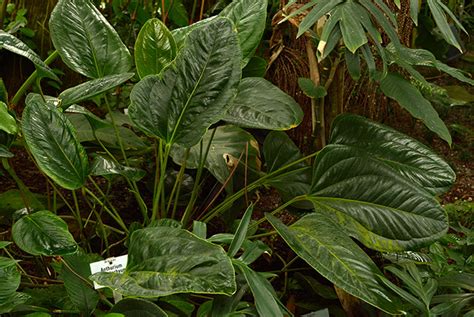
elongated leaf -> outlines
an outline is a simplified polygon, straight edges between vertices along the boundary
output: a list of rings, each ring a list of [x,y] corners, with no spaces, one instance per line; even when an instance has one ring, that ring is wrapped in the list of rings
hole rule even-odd
[[[342,0],[334,0],[332,1],[324,1],[312,2],[316,4],[313,8],[305,17],[301,22],[299,26],[298,31],[297,37],[299,37],[312,27],[318,20],[344,1]]]
[[[88,173],[88,159],[85,151],[78,141],[72,125],[63,114],[54,106],[59,103],[57,99],[53,99],[43,102],[41,95],[29,94],[26,99],[26,106],[23,112],[22,121],[22,130],[27,144],[40,169],[62,187],[73,190],[82,187],[85,181]]]
[[[61,107],[64,109],[73,104],[88,100],[95,96],[105,92],[125,82],[135,75],[132,73],[124,73],[120,74],[107,76],[89,81],[76,86],[65,90],[60,94],[58,98],[61,99]]]
[[[166,317],[169,315],[164,311],[157,305],[150,301],[142,299],[136,298],[127,298],[119,301],[110,311],[111,313],[115,313],[122,314],[126,317],[133,317],[137,316],[144,317]]]
[[[254,297],[255,303],[259,316],[284,316],[281,312],[278,304],[276,300],[271,293],[264,284],[270,283],[268,281],[256,272],[251,269],[246,265],[237,261],[233,261],[237,267],[243,274],[249,286]]]
[[[120,165],[111,160],[111,159],[100,156],[96,156],[91,166],[91,175],[101,176],[116,175],[121,175],[128,179],[132,181],[138,181],[144,177],[146,173],[143,169],[136,168]]]
[[[328,145],[318,154],[313,170],[313,182],[309,199],[313,203],[316,210],[327,213],[344,226],[344,230],[370,248],[383,251],[398,251],[434,242],[446,232],[448,225],[446,214],[435,198],[412,181],[402,176],[372,154],[351,146],[339,145]]]
[[[242,54],[242,68],[245,67],[255,52],[261,40],[265,27],[267,12],[268,0],[237,0],[232,2],[220,12],[219,16],[229,18],[233,22],[238,33],[238,37]]]
[[[345,55],[344,53],[346,65],[349,73],[353,80],[359,80],[359,79],[361,75],[361,70],[359,54],[354,54],[349,51],[350,50],[345,50]]]
[[[29,298],[30,300],[30,296],[24,293],[19,292],[15,292],[9,297],[4,300],[4,301],[0,302],[0,314],[4,314],[10,312],[16,307],[20,305],[25,303]]]
[[[246,237],[247,233],[247,231],[251,218],[253,211],[254,206],[252,203],[247,209],[239,223],[239,224],[233,239],[229,247],[228,252],[228,256],[232,258],[236,255],[242,245],[243,242]]]
[[[176,56],[177,52],[176,44],[168,28],[159,20],[155,18],[147,21],[143,26],[138,35],[135,45],[135,62],[140,79],[151,74],[160,74],[163,69],[173,61]]]
[[[223,120],[241,127],[274,130],[285,130],[293,128],[300,124],[303,118],[303,113],[300,107],[294,100],[294,99],[269,82],[262,78],[255,78],[251,77],[242,79],[239,85],[237,94],[230,107],[224,116]]]
[[[330,143],[335,144],[341,144],[358,148],[373,154],[372,157],[392,168],[402,176],[419,185],[434,194],[439,194],[443,193],[451,187],[455,181],[456,175],[449,165],[429,148],[417,141],[395,130],[383,125],[369,120],[363,117],[350,114],[345,114],[337,117],[334,121],[330,139]]]
[[[329,217],[323,213],[316,212],[305,216],[289,227],[285,226],[279,219],[267,213],[266,217],[272,225],[296,254],[304,260],[323,276],[332,282],[338,287],[380,309],[395,315],[399,310],[396,303],[388,296],[388,291],[378,282],[383,275],[372,261],[343,231],[341,226],[336,223]]]
[[[71,301],[85,316],[90,316],[95,309],[99,300],[99,294],[94,290],[92,282],[88,282],[88,278],[91,274],[89,263],[99,259],[95,258],[90,255],[82,254],[77,255],[64,256],[63,261],[67,263],[67,265],[63,265],[61,269],[60,278],[64,281],[64,285]]]
[[[102,285],[110,287],[118,292],[128,296],[153,297],[164,296],[176,293],[199,293],[232,295],[236,290],[235,275],[230,259],[222,248],[199,238],[183,229],[166,227],[153,227],[134,231],[131,237],[128,262],[125,274],[113,273],[97,273],[91,276],[91,279]]]
[[[2,130],[10,134],[16,134],[18,130],[18,129],[15,118],[8,112],[8,108],[6,104],[1,101],[0,102],[0,130]]]
[[[89,0],[59,0],[50,16],[49,27],[52,41],[66,65],[75,71],[89,78],[99,78],[110,75],[125,73],[129,71],[132,65],[131,57],[129,52],[114,29]]]
[[[462,52],[462,49],[460,44],[449,24],[446,15],[441,6],[439,0],[426,0],[432,14],[434,20],[440,32],[443,37],[447,42],[455,47]]]
[[[285,133],[273,131],[269,133],[264,142],[263,151],[267,169],[267,173],[277,172],[282,167],[291,163],[303,157],[298,148]],[[275,175],[268,180],[268,184],[276,188],[282,195],[284,200],[287,201],[297,196],[306,194],[309,192],[311,180],[311,168],[305,162],[301,162],[285,170],[280,174]],[[303,207],[308,204],[298,204],[299,207]]]
[[[214,134],[209,152],[204,165],[219,182],[224,183],[230,175],[230,170],[237,164],[242,152],[244,157],[247,145],[248,143],[248,161],[250,165],[255,167],[258,154],[258,144],[251,134],[240,128],[230,125],[217,127]],[[186,163],[186,167],[194,169],[199,167],[201,147],[198,143],[190,149]],[[174,146],[171,151],[171,155],[176,164],[182,165],[186,156],[186,149],[179,146]],[[209,130],[203,137],[202,146],[203,155],[211,140],[213,131]],[[245,157],[240,162],[245,163]]]
[[[10,152],[8,148],[5,146],[1,144],[0,145],[0,158],[9,158],[14,157],[14,154]]]
[[[187,38],[185,47],[181,50],[173,65],[164,72],[162,77],[154,76],[149,76],[137,84],[132,91],[129,112],[130,117],[136,126],[147,134],[163,139],[168,144],[176,143],[186,147],[190,147],[198,143],[210,125],[220,119],[228,108],[229,101],[234,95],[241,75],[240,62],[240,52],[236,35],[232,30],[232,24],[228,19],[218,18],[191,32]]]
[[[409,82],[399,75],[390,73],[381,80],[380,87],[383,93],[390,98],[394,99],[414,117],[421,120],[428,128],[449,144],[451,144],[452,140],[449,131],[442,120],[440,119],[438,114],[429,101],[424,98],[419,91]]]
[[[0,284],[0,306],[4,302],[11,296],[15,293],[20,284],[21,279],[21,275],[16,266],[17,261],[9,258],[4,257],[0,257],[0,281],[2,281]]]
[[[74,254],[77,250],[77,245],[69,231],[66,223],[60,218],[49,211],[44,210],[24,216],[15,223],[12,228],[12,234],[14,242],[24,251],[33,255],[43,255],[50,256]]]
[[[358,48],[362,46],[368,42],[364,29],[361,23],[361,19],[365,16],[357,15],[358,11],[357,8],[358,6],[360,11],[360,5],[352,1],[348,1],[341,5],[340,5],[342,12],[340,23],[340,27],[344,42],[344,44],[349,51],[354,54]]]
[[[0,31],[0,49],[5,49],[28,59],[35,64],[36,67],[44,74],[48,77],[55,80],[59,80],[55,73],[45,64],[39,56],[24,43],[18,39],[14,36],[1,30]]]

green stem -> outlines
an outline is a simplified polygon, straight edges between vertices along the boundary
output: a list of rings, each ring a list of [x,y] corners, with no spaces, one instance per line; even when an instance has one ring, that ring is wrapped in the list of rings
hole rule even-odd
[[[259,187],[264,185],[268,179],[274,177],[283,171],[289,168],[307,160],[317,155],[318,151],[294,161],[282,167],[275,171],[269,173],[261,177],[252,183],[247,186],[248,187],[242,189],[230,196],[213,209],[208,215],[201,220],[202,221],[207,223],[215,217],[226,210],[238,199],[243,195],[244,195],[246,190],[250,192],[251,191]],[[290,174],[296,171],[289,171]],[[281,176],[285,174],[279,175]]]
[[[300,195],[302,196],[297,196],[293,198],[287,202],[283,204],[269,214],[274,215],[275,215],[279,213],[292,204],[299,201],[305,200],[308,197],[305,195]],[[248,230],[252,230],[253,228],[257,227],[262,223],[268,220],[264,217],[259,220],[249,225],[249,226]]]
[[[107,96],[104,97],[108,113],[109,113],[113,127],[116,138],[119,144],[120,149],[125,163],[127,167],[130,167],[129,163],[123,143],[122,139],[119,132],[111,107],[108,100]],[[140,194],[138,187],[135,181],[126,178],[129,185],[132,189],[132,193],[133,193],[138,204],[141,212],[144,218],[145,223],[147,220],[147,209]]]
[[[165,144],[165,150],[163,154],[163,143],[160,139],[158,151],[157,165],[159,162],[159,174],[155,176],[155,190],[154,194],[151,220],[157,219],[158,215],[159,206],[160,200],[164,195],[164,186],[166,175],[166,171],[168,159],[171,148],[171,144]],[[162,217],[166,217],[166,210],[162,210]],[[156,172],[158,174],[158,166]],[[156,186],[156,183],[158,183],[158,186]]]
[[[84,187],[85,192],[95,200],[98,204],[102,206],[107,213],[118,223],[123,230],[127,233],[129,232],[127,227],[122,219],[116,210],[112,211],[91,191],[86,187]]]
[[[21,197],[27,209],[30,209],[31,205],[31,201],[28,199],[33,196],[29,189],[17,175],[15,171],[6,158],[2,158],[2,165],[3,167],[15,182],[19,188]]]
[[[176,207],[179,199],[180,192],[182,181],[186,167],[186,163],[189,156],[190,150],[191,149],[187,149],[185,153],[185,155],[183,163],[181,166],[175,181],[174,185],[170,194],[168,204],[166,209],[166,213],[168,214],[170,209],[173,202],[173,196],[174,198],[174,204],[171,219],[174,219],[176,211]]]
[[[27,79],[18,90],[12,99],[10,103],[13,105],[17,105],[21,98],[35,81],[38,75],[38,71],[36,69]],[[51,64],[59,55],[58,50],[54,50],[48,57],[44,62],[47,65]]]

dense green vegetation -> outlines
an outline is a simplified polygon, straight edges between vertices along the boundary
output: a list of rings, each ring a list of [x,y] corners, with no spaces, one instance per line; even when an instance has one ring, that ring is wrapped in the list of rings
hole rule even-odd
[[[441,156],[418,140],[385,125],[345,111],[343,98],[332,98],[333,89],[344,90],[344,72],[356,82],[364,78],[450,146],[452,142],[451,131],[439,115],[439,104],[454,102],[447,92],[424,76],[430,68],[471,86],[474,82],[468,73],[446,64],[447,54],[409,45],[401,40],[400,11],[407,6],[409,22],[421,25],[428,16],[444,46],[461,52],[465,47],[458,32],[468,32],[471,21],[466,13],[456,16],[459,3],[438,0],[418,1],[346,0],[279,3],[265,0],[203,1],[122,1],[58,0],[50,14],[48,28],[54,49],[44,61],[30,42],[34,37],[34,26],[28,26],[25,8],[1,1],[0,55],[8,51],[28,59],[37,69],[14,92],[0,81],[0,175],[14,183],[16,188],[0,189],[0,314],[16,316],[84,315],[105,316],[300,316],[366,316],[407,314],[413,316],[473,316],[472,204],[461,202],[443,208],[439,198],[452,187],[457,175]],[[295,37],[305,38],[309,77],[296,78],[303,93],[311,99],[310,111],[306,113],[292,97],[264,77],[269,59],[263,58],[272,15],[296,25]],[[30,159],[33,178],[47,178],[43,192],[36,192],[19,176],[17,160],[21,153]],[[306,116],[310,116],[310,152],[300,149],[285,132],[299,126]],[[128,254],[128,261],[123,271],[91,272],[90,263]],[[61,81],[69,76],[83,79],[64,89]],[[270,195],[277,203],[262,203]]]

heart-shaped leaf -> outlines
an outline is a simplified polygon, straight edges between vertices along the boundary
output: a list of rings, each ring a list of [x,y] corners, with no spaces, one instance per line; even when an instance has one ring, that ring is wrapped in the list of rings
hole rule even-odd
[[[237,95],[232,102],[230,107],[222,119],[227,122],[243,127],[273,130],[287,130],[295,127],[300,124],[303,118],[303,112],[300,107],[293,98],[265,79],[256,77],[256,78],[249,77],[241,80],[238,87]]]
[[[303,259],[323,276],[347,292],[391,314],[399,313],[399,306],[388,296],[388,292],[379,281],[383,275],[367,254],[343,232],[342,227],[325,214],[317,212],[305,216],[289,227],[285,226],[279,219],[269,214],[265,215],[272,225],[297,255]]]
[[[395,130],[383,125],[369,120],[363,117],[350,114],[344,114],[337,117],[334,121],[330,139],[330,143],[335,144],[341,144],[358,148],[373,154],[372,157],[392,168],[400,174],[434,194],[441,194],[451,187],[455,180],[456,176],[450,166],[429,148],[417,141]]]
[[[118,34],[90,0],[59,0],[50,16],[49,27],[52,41],[66,65],[75,71],[89,78],[100,78],[109,75],[119,74],[128,72],[132,65],[131,56],[127,48],[122,42]]]
[[[134,231],[131,237],[129,249],[129,256],[126,270],[124,274],[103,272],[92,275],[91,279],[101,285],[107,286],[124,295],[129,296],[152,297],[165,296],[176,293],[198,293],[231,295],[236,291],[235,274],[230,259],[222,248],[197,237],[184,229],[159,226]]]
[[[240,52],[236,35],[232,29],[232,24],[228,19],[218,18],[191,32],[188,36],[186,43],[173,64],[160,76],[148,76],[135,86],[131,94],[131,104],[129,108],[129,115],[135,125],[144,132],[152,136],[163,139],[167,144],[177,143],[185,147],[190,147],[198,143],[211,124],[219,120],[227,109],[230,100],[234,95],[241,76],[240,61]]]
[[[171,33],[165,25],[159,20],[155,18],[147,21],[143,26],[138,35],[135,45],[135,64],[140,78],[144,78],[146,75],[155,74],[159,74],[168,65],[173,61],[176,56],[177,50],[176,44]]]
[[[40,95],[29,94],[26,99],[26,106],[23,112],[22,121],[22,129],[25,140],[40,169],[62,187],[73,190],[82,187],[88,175],[88,160],[86,152],[77,139],[73,126],[68,120],[63,113],[56,108],[59,100],[52,98],[45,102]]]
[[[317,156],[313,170],[313,182],[308,199],[313,203],[316,210],[329,214],[341,224],[347,232],[369,247],[380,251],[398,251],[431,243],[445,234],[448,227],[448,223],[446,213],[435,199],[427,192],[412,181],[404,177],[366,151],[349,146],[341,145],[328,145]]]
[[[219,182],[224,183],[230,175],[230,171],[237,163],[242,153],[245,157],[246,146],[248,143],[248,161],[250,166],[256,166],[256,162],[258,154],[258,144],[251,134],[240,128],[230,125],[217,127],[212,140],[211,145],[204,165]],[[198,168],[200,158],[201,146],[198,144],[190,148],[185,167],[194,169]],[[182,165],[186,156],[186,149],[180,146],[174,146],[171,152],[171,156],[176,163]],[[203,155],[211,140],[214,131],[210,130],[203,137]],[[243,158],[242,163],[246,160]]]
[[[65,90],[60,94],[58,98],[61,99],[61,107],[64,109],[73,104],[88,100],[95,96],[105,92],[125,82],[129,79],[134,76],[134,73],[122,73],[124,74],[111,75],[85,82],[77,86],[69,88]]]
[[[267,12],[268,0],[238,0],[233,1],[220,12],[219,16],[229,18],[234,24],[237,31],[242,54],[242,68],[246,65],[255,52],[261,40],[265,27]]]
[[[66,255],[75,253],[78,247],[72,236],[68,230],[67,224],[60,218],[51,212],[45,210],[24,216],[15,223],[12,228],[12,233],[13,239],[20,249],[32,255],[44,255],[49,256]]]

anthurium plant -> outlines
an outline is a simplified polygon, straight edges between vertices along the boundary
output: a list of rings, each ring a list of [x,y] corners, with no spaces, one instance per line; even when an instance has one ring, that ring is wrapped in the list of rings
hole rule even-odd
[[[455,180],[455,174],[447,163],[418,141],[383,125],[355,115],[343,114],[334,121],[328,146],[305,157],[283,131],[297,126],[304,116],[300,107],[291,97],[262,77],[243,77],[242,73],[258,46],[265,27],[267,0],[236,0],[214,17],[171,31],[159,19],[150,19],[141,27],[132,55],[111,25],[89,0],[59,0],[49,20],[50,34],[56,50],[44,62],[22,42],[8,33],[0,32],[0,46],[28,58],[37,68],[28,83],[40,83],[41,78],[58,79],[48,65],[58,57],[71,69],[85,77],[85,81],[54,96],[35,93],[27,94],[21,119],[10,109],[18,104],[29,86],[25,84],[10,100],[6,95],[0,103],[0,156],[5,170],[17,183],[22,200],[15,213],[0,216],[11,225],[11,241],[0,241],[0,314],[35,313],[39,316],[57,313],[105,316],[191,316],[228,316],[232,315],[289,316],[293,313],[284,305],[269,280],[275,274],[256,269],[255,262],[264,254],[272,254],[272,248],[258,237],[277,235],[307,264],[340,289],[389,314],[401,314],[403,307],[382,273],[366,251],[393,252],[415,249],[433,243],[448,231],[448,219],[436,196],[446,191]],[[50,203],[45,204],[23,184],[11,165],[12,146],[23,146],[47,180],[53,192]],[[264,186],[278,189],[284,203],[266,215],[256,213],[253,193]],[[110,256],[128,254],[128,262],[123,271],[91,273],[89,264]],[[122,112],[115,111],[107,92],[127,82],[133,83],[127,109]],[[34,286],[42,285],[25,271],[22,259],[32,259],[51,276],[38,281],[50,282],[47,293]],[[119,181],[134,200],[134,211],[119,207],[110,194],[110,186]],[[216,230],[216,221],[237,206],[240,210],[235,229]],[[292,223],[285,223],[278,216],[292,206],[301,210],[301,216]],[[91,107],[91,98],[106,108],[107,116],[102,118]],[[248,131],[269,130],[262,144]],[[91,244],[89,233],[103,242],[98,246]],[[207,200],[208,186],[219,189]],[[53,294],[59,299],[53,303],[47,294]],[[94,282],[106,288],[94,289]]]

